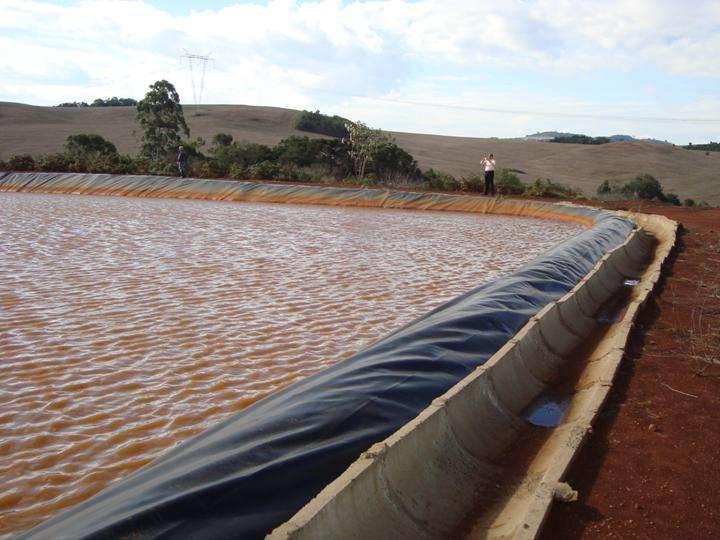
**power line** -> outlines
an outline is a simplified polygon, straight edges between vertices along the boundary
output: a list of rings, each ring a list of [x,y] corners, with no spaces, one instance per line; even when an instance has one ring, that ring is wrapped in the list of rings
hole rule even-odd
[[[193,95],[193,99],[196,106],[201,105],[205,82],[205,77],[208,63],[214,60],[208,55],[203,55],[186,52],[180,56],[187,60],[190,72]],[[196,79],[195,68],[200,68],[199,78],[196,85]]]
[[[500,114],[541,116],[567,118],[575,118],[605,120],[629,121],[659,123],[720,123],[720,118],[693,118],[671,117],[641,116],[610,115],[549,111],[525,109],[509,109],[447,104],[397,99],[393,98],[349,94],[320,89],[319,92],[337,95],[351,98],[418,106],[444,109],[469,111]]]

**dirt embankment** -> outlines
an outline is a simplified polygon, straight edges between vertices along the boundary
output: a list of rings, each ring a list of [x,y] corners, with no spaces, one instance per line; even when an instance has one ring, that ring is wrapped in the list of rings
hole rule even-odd
[[[718,425],[720,406],[720,209],[685,209],[661,205],[615,203],[612,207],[666,215],[684,225],[674,254],[668,262],[660,287],[638,320],[613,389],[589,439],[571,469],[567,480],[580,494],[579,502],[554,506],[542,535],[544,539],[571,538],[707,538],[720,537],[720,429]]]

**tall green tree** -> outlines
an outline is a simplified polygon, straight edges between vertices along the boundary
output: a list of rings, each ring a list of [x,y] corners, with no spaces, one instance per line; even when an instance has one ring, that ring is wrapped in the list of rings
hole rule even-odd
[[[349,155],[354,165],[354,172],[359,179],[364,178],[367,167],[369,163],[382,146],[393,142],[391,137],[379,129],[373,129],[360,122],[345,124],[349,134],[348,141]]]
[[[155,159],[170,157],[177,149],[181,142],[181,133],[188,137],[190,132],[185,120],[182,107],[179,101],[179,96],[174,86],[166,80],[160,80],[149,86],[150,90],[137,105],[137,120],[143,131],[141,154]]]

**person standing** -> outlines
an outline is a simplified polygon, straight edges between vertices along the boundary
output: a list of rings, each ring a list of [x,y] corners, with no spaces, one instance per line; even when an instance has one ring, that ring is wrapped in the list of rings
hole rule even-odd
[[[484,195],[495,195],[494,177],[495,167],[495,161],[492,152],[483,158],[482,162],[484,166]]]
[[[184,178],[186,175],[186,167],[188,155],[183,146],[179,146],[178,150],[177,159],[177,163],[180,176]]]

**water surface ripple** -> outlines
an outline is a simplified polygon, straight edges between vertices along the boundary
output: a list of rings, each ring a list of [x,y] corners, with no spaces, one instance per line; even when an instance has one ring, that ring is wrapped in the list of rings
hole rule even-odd
[[[273,391],[341,359],[462,292],[512,270],[581,229],[581,225],[535,219],[435,212],[176,200],[0,193],[0,536],[23,530],[86,498],[184,440]]]

